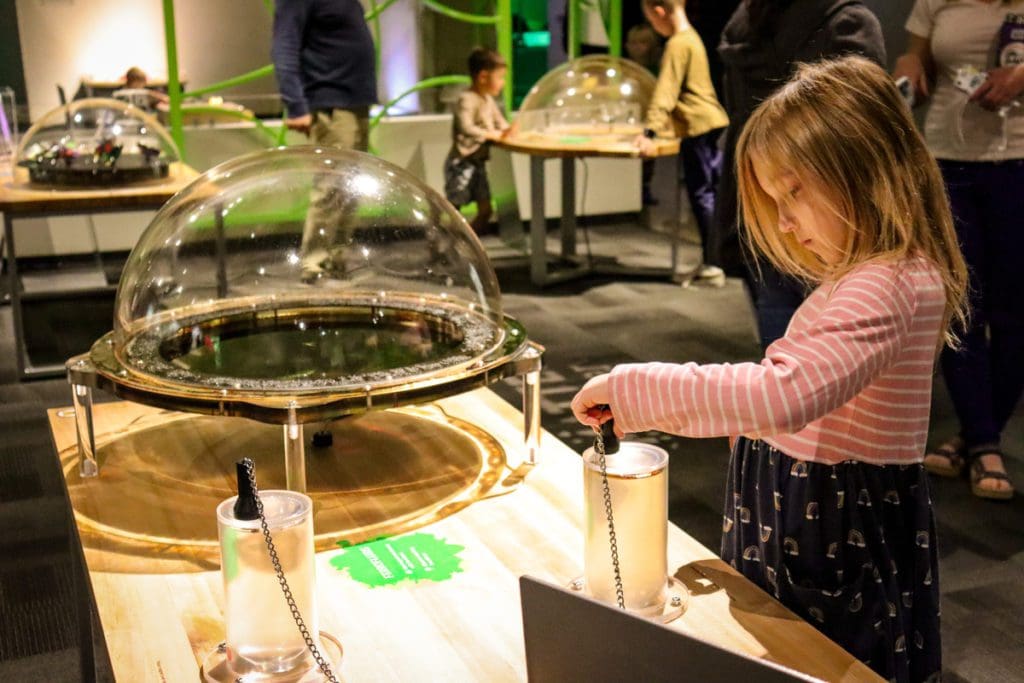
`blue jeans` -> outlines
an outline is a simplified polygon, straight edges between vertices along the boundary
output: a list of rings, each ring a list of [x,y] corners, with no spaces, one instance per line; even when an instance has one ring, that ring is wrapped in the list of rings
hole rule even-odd
[[[713,239],[711,233],[714,222],[717,189],[722,171],[722,153],[718,146],[718,139],[724,129],[716,129],[701,135],[683,139],[680,146],[679,162],[687,193],[696,221],[702,244],[703,263],[710,265],[718,265],[710,249]]]
[[[941,359],[942,371],[961,426],[961,435],[969,446],[998,445],[1002,431],[1013,412],[1024,389],[1024,298],[1021,294],[1021,259],[1024,254],[1024,160],[997,162],[957,162],[939,160],[949,195],[958,238],[970,272],[971,321],[963,337],[960,351],[944,350]]]
[[[760,276],[753,265],[749,283],[756,312],[759,334],[763,351],[772,343],[783,336],[795,312],[806,297],[806,288],[800,281],[780,273],[771,265],[762,259],[760,263]]]

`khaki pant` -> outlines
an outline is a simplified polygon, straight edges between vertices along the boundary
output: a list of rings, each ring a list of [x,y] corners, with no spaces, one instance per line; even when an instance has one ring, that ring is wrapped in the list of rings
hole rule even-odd
[[[315,144],[323,146],[332,146],[366,152],[368,148],[368,136],[369,110],[367,106],[353,109],[334,109],[330,111],[319,111],[313,112],[313,120],[310,132],[311,139]]]
[[[314,179],[309,208],[304,226],[302,241],[303,269],[307,275],[322,273],[329,276],[333,270],[339,277],[344,275],[344,252],[356,227],[354,217],[357,201],[346,189],[337,182],[337,176],[325,175]],[[354,109],[340,109],[313,112],[313,120],[310,131],[311,141],[318,146],[351,149],[365,152],[368,148],[368,106]]]

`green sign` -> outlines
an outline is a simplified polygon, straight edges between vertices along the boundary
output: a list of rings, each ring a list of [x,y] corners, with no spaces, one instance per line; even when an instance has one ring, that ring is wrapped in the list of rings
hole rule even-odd
[[[453,574],[462,571],[459,553],[465,547],[452,544],[431,534],[422,532],[393,538],[385,538],[353,546],[339,543],[345,550],[330,560],[330,564],[341,572],[347,570],[352,579],[371,587],[395,585],[405,581],[418,582],[422,580],[443,581],[452,578]]]

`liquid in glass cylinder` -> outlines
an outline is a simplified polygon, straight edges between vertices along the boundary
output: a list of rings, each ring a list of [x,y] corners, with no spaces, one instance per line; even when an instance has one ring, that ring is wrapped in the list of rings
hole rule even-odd
[[[667,453],[660,448],[640,443],[622,443],[619,452],[606,456],[607,469],[625,605],[627,609],[646,615],[660,613],[666,600],[667,580],[667,510],[668,506]],[[617,604],[614,576],[599,459],[593,448],[584,452],[585,526],[585,562],[584,575],[587,591],[594,598],[613,605]]]
[[[225,597],[226,641],[230,665],[235,674],[269,674],[305,670],[316,665],[292,616],[276,576],[258,520],[238,520],[233,518],[234,497],[219,504],[218,513]],[[289,491],[264,491],[261,496],[273,540],[293,597],[310,633],[317,638],[318,624],[315,602],[314,552],[311,502],[307,496]]]

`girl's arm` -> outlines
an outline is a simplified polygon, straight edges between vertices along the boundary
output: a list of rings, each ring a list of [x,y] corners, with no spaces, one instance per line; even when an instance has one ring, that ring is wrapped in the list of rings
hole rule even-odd
[[[929,38],[908,33],[908,47],[907,52],[898,58],[893,73],[893,78],[898,79],[904,76],[908,78],[914,90],[915,95],[918,100],[926,98],[930,95],[929,81],[934,73],[934,61],[932,57]]]
[[[908,44],[906,53],[898,58],[893,74],[896,79],[905,76],[911,81],[917,101],[930,96],[930,84],[935,78],[936,67],[931,49],[931,36],[934,30],[936,15],[942,4],[942,0],[916,0],[905,25],[908,33]]]
[[[588,383],[573,400],[573,410],[580,421],[591,425],[614,416],[617,430],[627,433],[654,429],[691,437],[709,437],[745,434],[756,436],[794,432],[846,403],[891,364],[903,346],[917,305],[915,291],[891,266],[869,265],[841,280],[808,330],[788,335],[771,345],[760,363],[698,365],[657,363],[621,365]],[[604,403],[610,406],[610,413],[596,408]]]

